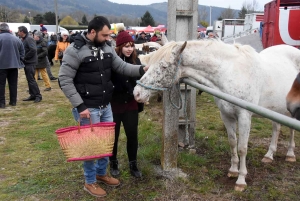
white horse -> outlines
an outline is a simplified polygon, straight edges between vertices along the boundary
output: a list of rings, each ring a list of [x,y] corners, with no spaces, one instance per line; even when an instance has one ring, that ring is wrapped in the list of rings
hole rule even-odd
[[[201,41],[177,42],[170,42],[152,54],[148,61],[149,69],[140,80],[143,85],[155,87],[170,87],[170,86],[175,75],[177,82],[180,77],[190,77],[205,85],[247,101],[264,107],[283,114],[288,115],[285,98],[300,67],[300,51],[293,47],[286,45],[280,45],[268,48],[258,54],[251,46],[236,44],[226,44],[220,41],[214,40],[203,40]],[[246,187],[245,178],[247,174],[246,161],[246,156],[251,123],[252,112],[246,110],[220,99],[215,98],[216,103],[221,112],[221,117],[225,125],[228,135],[231,152],[231,165],[228,175],[230,177],[238,177],[234,190],[243,191]],[[280,128],[280,124],[273,122],[273,128],[271,144],[267,153],[264,157],[263,162],[272,162],[274,153],[276,152],[278,139]],[[134,90],[135,99],[139,102],[144,102],[148,101],[153,91],[137,85]],[[294,146],[294,132],[292,129],[286,159],[288,161],[295,161]],[[239,139],[237,140],[236,134],[238,126]]]
[[[158,44],[160,43],[154,42],[147,42],[145,43],[139,44],[135,44],[135,48],[141,50],[142,50],[143,46],[147,46],[152,47],[158,49],[163,45]]]

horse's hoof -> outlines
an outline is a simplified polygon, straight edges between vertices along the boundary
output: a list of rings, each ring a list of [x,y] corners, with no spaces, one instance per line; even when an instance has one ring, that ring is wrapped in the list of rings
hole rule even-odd
[[[290,162],[296,162],[296,157],[294,156],[286,156],[286,157],[285,161]]]
[[[263,163],[272,163],[274,161],[272,159],[265,157],[261,160]]]
[[[239,173],[240,172],[231,172],[229,171],[227,175],[229,178],[234,178],[238,177]]]
[[[247,186],[246,184],[236,184],[234,190],[237,191],[241,192],[245,190]]]

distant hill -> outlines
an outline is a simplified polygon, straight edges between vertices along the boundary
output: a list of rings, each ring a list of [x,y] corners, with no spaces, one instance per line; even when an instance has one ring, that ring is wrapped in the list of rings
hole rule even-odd
[[[113,3],[107,0],[65,0],[63,1],[58,1],[58,5],[59,15],[63,13],[71,13],[76,11],[80,11],[90,15],[95,15],[93,14],[102,15],[120,16],[125,15],[131,18],[137,18],[143,16],[147,9],[151,14],[156,22],[160,24],[167,24],[167,10],[168,4],[167,2],[161,3],[156,3],[148,5],[134,5]],[[42,13],[49,11],[54,11],[54,1],[52,0],[43,1],[31,0],[0,0],[0,5],[3,5],[13,9],[18,9],[22,11],[31,10],[39,11]],[[225,8],[216,7],[212,7],[212,22],[217,19]],[[209,6],[198,5],[199,10],[202,6],[207,10],[208,16],[206,21],[209,22]]]

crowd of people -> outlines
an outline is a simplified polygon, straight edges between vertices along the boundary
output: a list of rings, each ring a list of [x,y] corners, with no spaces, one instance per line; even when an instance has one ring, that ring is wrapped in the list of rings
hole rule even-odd
[[[0,67],[0,108],[5,108],[6,104],[5,91],[6,81],[8,81],[10,98],[9,103],[10,106],[16,106],[17,102],[18,69],[24,68],[25,75],[27,80],[29,97],[22,100],[25,101],[32,101],[35,103],[42,101],[42,96],[36,80],[43,80],[45,87],[44,91],[51,91],[51,81],[57,80],[57,77],[53,76],[51,70],[51,66],[53,66],[52,58],[48,58],[48,51],[49,46],[54,46],[56,50],[54,58],[56,62],[61,61],[62,57],[58,57],[65,51],[69,44],[68,32],[59,34],[60,35],[53,34],[49,37],[46,28],[41,24],[40,30],[29,31],[25,26],[20,26],[15,36],[10,30],[8,24],[2,23],[0,26],[0,60],[2,64]]]

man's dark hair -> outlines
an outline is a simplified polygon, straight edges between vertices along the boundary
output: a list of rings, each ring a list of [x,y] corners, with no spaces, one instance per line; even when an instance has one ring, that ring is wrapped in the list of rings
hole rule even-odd
[[[25,26],[22,26],[18,27],[18,29],[19,31],[24,33],[27,34],[28,34],[28,31],[26,27]]]
[[[93,28],[96,32],[97,32],[101,31],[105,25],[110,29],[111,29],[110,23],[109,23],[108,19],[102,16],[97,16],[95,17],[89,22],[88,27],[88,33],[90,33]]]

